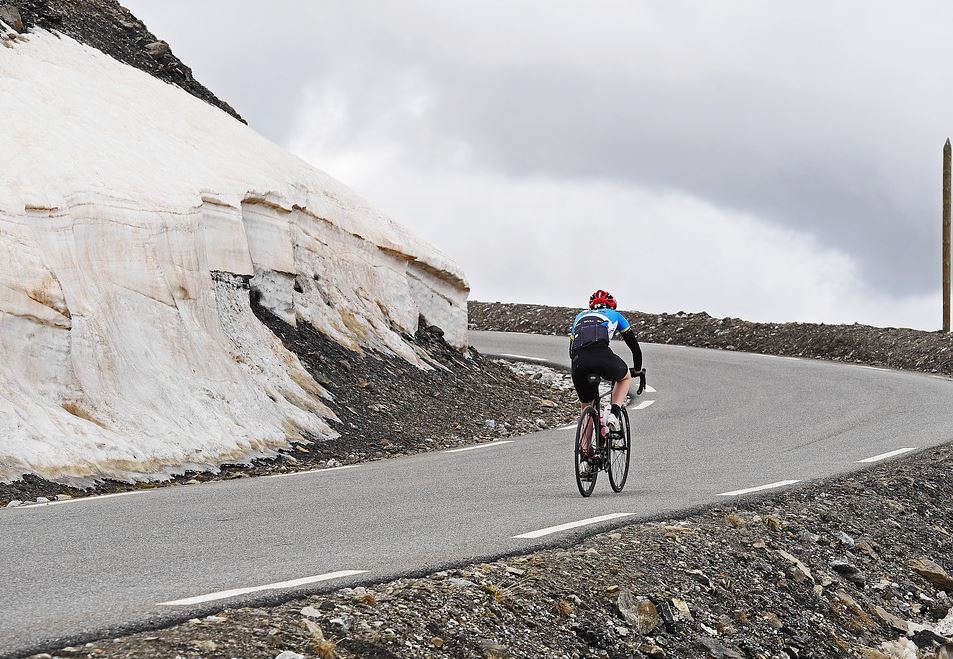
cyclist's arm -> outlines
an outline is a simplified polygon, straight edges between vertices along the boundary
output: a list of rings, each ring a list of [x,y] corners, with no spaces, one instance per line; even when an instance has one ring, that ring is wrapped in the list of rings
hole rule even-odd
[[[572,347],[575,336],[575,328],[576,324],[575,321],[570,326],[568,335],[569,337],[569,351],[570,361],[573,357],[573,349]]]
[[[620,333],[623,339],[632,352],[635,371],[641,370],[643,359],[642,352],[634,333],[631,328],[627,328]]]

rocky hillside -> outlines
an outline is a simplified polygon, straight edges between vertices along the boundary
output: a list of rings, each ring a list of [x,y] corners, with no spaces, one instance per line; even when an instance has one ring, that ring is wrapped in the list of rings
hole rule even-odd
[[[0,4],[0,20],[4,20],[4,6],[9,23],[15,30],[25,33],[37,28],[63,33],[108,55],[121,62],[139,69],[159,79],[177,86],[198,98],[221,109],[240,121],[245,121],[230,105],[218,98],[193,77],[192,70],[174,55],[170,45],[150,32],[146,26],[127,9],[114,0],[3,0]]]
[[[714,318],[705,313],[650,314],[637,311],[623,311],[636,330],[640,341],[648,342],[860,363],[891,368],[914,370],[953,376],[953,335],[899,328],[881,328],[864,325],[834,325],[803,323],[756,323],[733,318]],[[468,304],[470,329],[521,332],[555,335],[566,335],[573,318],[580,309],[537,305],[474,302]]]

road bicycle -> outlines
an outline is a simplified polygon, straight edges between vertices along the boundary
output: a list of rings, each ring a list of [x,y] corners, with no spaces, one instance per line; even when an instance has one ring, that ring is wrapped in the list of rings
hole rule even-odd
[[[600,377],[596,375],[589,375],[589,382],[596,385],[596,395],[593,401],[582,410],[577,424],[574,453],[576,482],[581,496],[588,497],[593,492],[599,472],[606,471],[613,491],[617,493],[623,489],[628,475],[631,443],[631,432],[628,414],[625,405],[621,409],[621,429],[615,432],[609,431],[603,422],[601,401],[603,394],[599,392]],[[630,369],[631,376],[639,378],[639,386],[636,395],[642,395],[646,385],[645,368],[638,371]]]

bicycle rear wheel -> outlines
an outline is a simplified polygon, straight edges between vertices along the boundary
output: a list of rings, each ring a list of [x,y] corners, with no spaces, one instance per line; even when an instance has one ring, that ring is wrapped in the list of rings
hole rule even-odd
[[[587,464],[586,457],[594,457],[596,450],[596,434],[599,428],[598,416],[593,408],[589,406],[584,409],[580,415],[577,423],[574,456],[576,483],[580,493],[584,497],[590,496],[594,488],[598,474],[599,469]]]
[[[626,408],[622,406],[620,416],[622,423],[622,439],[623,445],[617,448],[616,444],[621,442],[617,439],[611,439],[609,453],[609,482],[614,492],[621,492],[625,484],[629,469],[631,441],[631,432],[629,419]]]

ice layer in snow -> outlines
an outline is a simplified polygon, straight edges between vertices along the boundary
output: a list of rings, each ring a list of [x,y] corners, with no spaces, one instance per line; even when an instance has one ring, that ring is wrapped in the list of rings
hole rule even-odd
[[[308,322],[348,347],[390,352],[426,367],[400,334],[416,331],[419,314],[444,329],[451,344],[465,346],[467,285],[461,270],[444,255],[368,205],[348,188],[216,109],[181,90],[65,37],[38,30],[0,50],[0,136],[4,163],[0,188],[0,482],[31,472],[51,479],[80,482],[103,478],[152,479],[189,468],[204,468],[270,454],[299,436],[331,437],[327,396],[290,351],[250,313],[247,285],[259,293],[262,303],[290,323]]]

